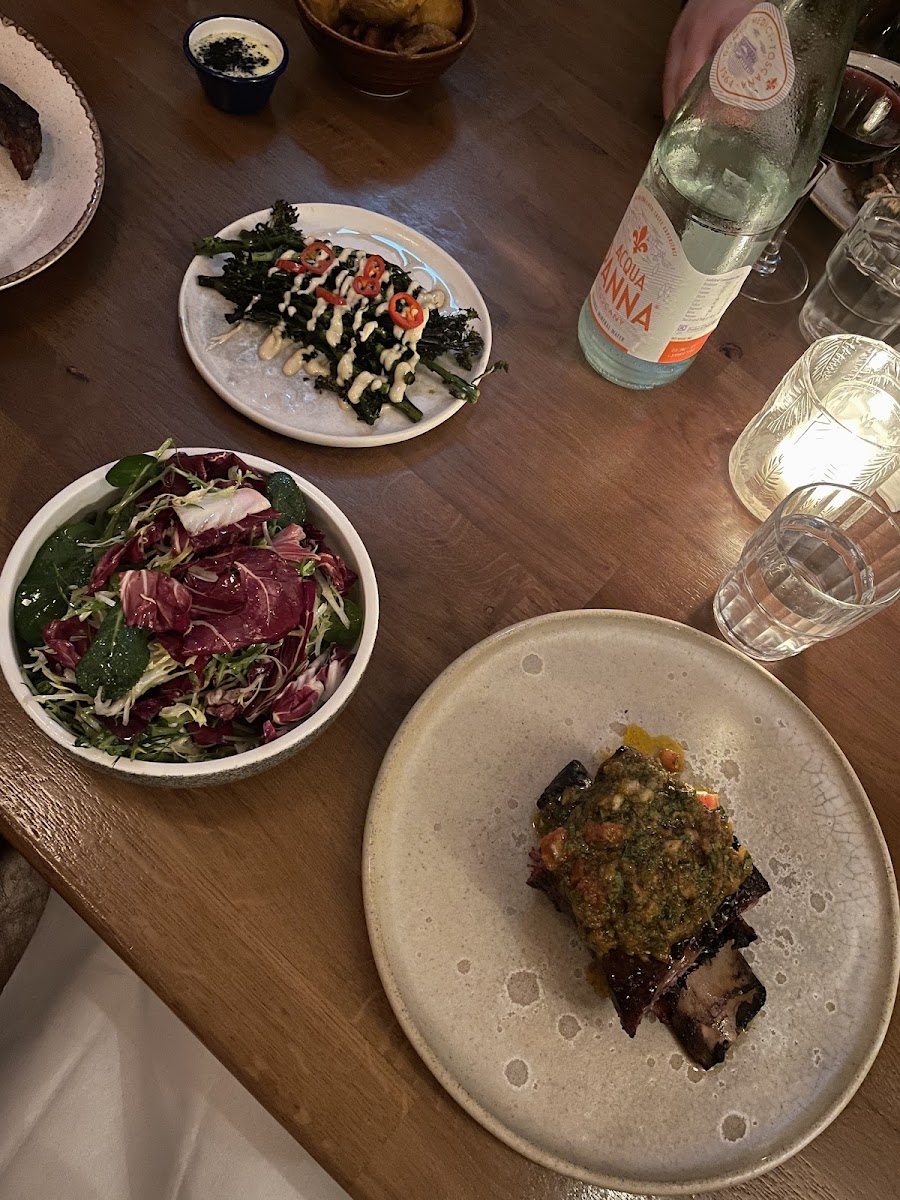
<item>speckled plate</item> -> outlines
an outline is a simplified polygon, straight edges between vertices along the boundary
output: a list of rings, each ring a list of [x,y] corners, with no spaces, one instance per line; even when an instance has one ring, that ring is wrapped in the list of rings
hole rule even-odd
[[[80,238],[96,211],[104,182],[104,155],[98,127],[82,93],[62,65],[26,32],[0,13],[0,81],[39,111],[43,140],[42,153],[29,180],[21,181],[5,149],[0,146],[0,290],[34,276],[62,256]]]
[[[196,284],[197,275],[220,274],[224,256],[214,259],[194,257],[183,280],[179,300],[179,321],[184,342],[192,361],[206,381],[230,405],[254,421],[287,436],[315,444],[355,448],[389,445],[423,435],[452,416],[467,402],[452,398],[442,383],[423,367],[407,394],[425,414],[417,424],[387,406],[375,426],[365,424],[331,392],[319,391],[303,372],[288,378],[281,369],[290,352],[289,348],[268,364],[259,360],[257,351],[265,332],[247,328],[219,346],[211,341],[229,328],[223,315],[233,307],[221,296]],[[485,341],[483,353],[466,377],[475,379],[488,364],[491,347],[491,325],[485,301],[467,273],[449,254],[424,236],[384,215],[351,206],[312,203],[296,205],[303,234],[376,253],[401,266],[428,289],[443,288],[453,309],[475,308],[481,316],[475,324]],[[267,219],[271,210],[262,210],[240,219],[218,233],[228,238]]]
[[[865,1076],[881,1044],[893,1005],[900,962],[897,891],[885,843],[866,796],[841,751],[807,708],[771,675],[719,641],[677,624],[641,614],[597,610],[544,616],[501,632],[472,649],[442,674],[411,711],[389,749],[373,793],[365,835],[363,883],[370,938],[383,983],[399,1021],[422,1058],[447,1090],[484,1126],[527,1157],[564,1174],[625,1191],[681,1194],[738,1184],[779,1164],[816,1136],[841,1111]],[[632,1042],[584,978],[588,957],[569,922],[526,885],[534,800],[554,774],[573,756],[594,767],[616,746],[626,721],[682,740],[695,777],[720,791],[741,835],[773,887],[750,918],[761,939],[747,954],[770,994],[766,1006],[723,1065],[707,1073],[689,1065],[666,1027],[646,1019]]]
[[[835,166],[831,166],[824,174],[811,194],[811,200],[839,230],[844,231],[853,223],[859,210],[859,206],[854,199],[848,183],[845,178]]]

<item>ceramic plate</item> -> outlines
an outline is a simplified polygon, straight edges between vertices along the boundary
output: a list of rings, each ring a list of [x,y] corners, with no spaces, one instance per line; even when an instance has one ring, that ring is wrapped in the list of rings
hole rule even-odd
[[[324,446],[367,447],[397,443],[424,434],[452,416],[466,403],[450,397],[441,382],[423,368],[407,394],[425,414],[420,422],[413,424],[399,412],[385,410],[375,426],[367,426],[331,392],[319,391],[304,373],[286,378],[281,369],[291,350],[287,349],[271,363],[260,362],[257,351],[265,331],[249,328],[218,347],[211,340],[228,328],[223,315],[233,307],[216,292],[196,286],[196,276],[220,273],[224,256],[214,260],[194,257],[183,280],[179,301],[179,319],[185,346],[199,372],[220,396],[250,419],[287,436]],[[348,206],[325,204],[298,204],[299,226],[311,238],[327,238],[339,244],[378,253],[401,266],[428,289],[443,288],[452,308],[476,308],[481,318],[476,324],[484,339],[484,352],[467,377],[474,378],[486,368],[491,350],[491,327],[485,301],[466,271],[440,247],[408,227],[375,212]],[[270,210],[263,210],[240,219],[219,232],[228,238],[268,218]]]
[[[364,840],[364,894],[370,937],[383,984],[402,1027],[430,1069],[471,1115],[508,1144],[545,1167],[600,1185],[629,1191],[674,1194],[729,1186],[767,1171],[800,1149],[836,1116],[862,1081],[881,1043],[894,1002],[900,955],[896,888],[884,840],[865,794],[841,751],[811,713],[771,675],[722,643],[689,628],[640,614],[596,610],[547,615],[514,627],[482,642],[444,672],[411,711],[390,747],[374,789]],[[545,896],[526,887],[534,800],[564,763],[576,756],[593,768],[617,746],[626,721],[680,739],[695,776],[722,793],[739,833],[773,888],[750,917],[760,939],[748,953],[770,996],[765,1007],[722,1065],[707,1073],[691,1066],[667,1028],[646,1019],[632,1042],[584,977],[588,958],[569,920],[555,912]]]
[[[845,231],[856,218],[859,208],[844,177],[837,167],[832,166],[825,173],[811,194],[812,201],[839,230]]]
[[[0,81],[39,111],[43,138],[42,153],[29,180],[21,181],[5,149],[0,148],[0,290],[33,276],[58,259],[76,242],[92,219],[100,198],[104,179],[104,155],[98,127],[81,91],[59,62],[26,32],[0,14]]]

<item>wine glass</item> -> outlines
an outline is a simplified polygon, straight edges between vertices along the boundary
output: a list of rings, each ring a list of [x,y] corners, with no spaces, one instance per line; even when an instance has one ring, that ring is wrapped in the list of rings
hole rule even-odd
[[[741,294],[760,303],[786,303],[803,295],[809,283],[809,273],[803,258],[793,245],[785,240],[788,230],[822,176],[831,164],[860,165],[886,158],[900,146],[900,66],[874,55],[853,51],[846,69],[834,116],[822,150],[822,158],[802,194],[755,264]]]
[[[896,0],[870,0],[863,12],[858,24],[854,41],[855,49],[867,52],[897,61],[897,55],[900,50],[900,11],[898,11]]]

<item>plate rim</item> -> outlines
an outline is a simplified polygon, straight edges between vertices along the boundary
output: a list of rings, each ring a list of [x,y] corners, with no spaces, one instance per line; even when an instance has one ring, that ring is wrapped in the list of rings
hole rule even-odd
[[[290,430],[285,424],[260,412],[252,405],[238,398],[208,370],[188,330],[187,301],[189,285],[192,281],[195,263],[205,261],[196,254],[188,264],[179,289],[178,302],[178,322],[183,344],[195,368],[208,385],[228,404],[250,420],[284,436],[309,444],[350,449],[365,449],[401,443],[428,433],[451,418],[468,403],[463,399],[453,399],[434,416],[401,430],[383,434],[374,433],[355,436]],[[414,238],[424,252],[435,250],[452,261],[474,292],[481,322],[485,358],[489,363],[492,346],[492,324],[488,307],[483,295],[469,273],[456,258],[432,239],[397,219],[373,209],[324,201],[298,201],[292,205],[300,211],[314,207],[330,209],[344,221],[375,218],[387,222]],[[234,220],[219,230],[216,236],[223,236],[236,227],[246,228],[269,215],[273,209],[268,207]]]
[[[31,34],[12,19],[0,13],[0,27],[8,28],[32,44],[59,74],[74,92],[84,111],[91,134],[95,152],[93,188],[86,207],[71,230],[48,252],[16,271],[0,277],[0,290],[4,290],[38,274],[60,258],[78,241],[89,225],[99,205],[105,182],[105,153],[98,123],[82,91],[72,76],[59,60]]]
[[[575,609],[542,614],[497,631],[462,653],[437,676],[410,709],[389,744],[372,789],[363,832],[362,871],[363,904],[368,935],[378,974],[394,1015],[410,1043],[437,1080],[472,1118],[512,1149],[529,1160],[565,1176],[597,1186],[641,1194],[682,1195],[735,1186],[766,1174],[806,1147],[840,1115],[867,1076],[883,1044],[894,1009],[900,975],[900,902],[892,860],[878,818],[851,763],[821,721],[790,689],[766,669],[723,641],[691,626],[652,614],[620,609]],[[659,1183],[590,1173],[516,1134],[484,1107],[446,1069],[415,1024],[392,973],[381,934],[381,925],[374,902],[373,855],[377,817],[392,760],[397,756],[410,725],[448,680],[462,673],[475,658],[527,628],[560,623],[593,614],[598,619],[648,624],[684,636],[698,644],[713,645],[752,669],[810,720],[839,760],[870,821],[891,888],[890,955],[893,983],[882,1002],[875,1035],[850,1079],[820,1119],[808,1131],[754,1166],[725,1174],[707,1176],[685,1182]]]
[[[819,190],[819,185],[810,193],[810,199],[814,206],[842,233],[848,229],[850,223],[846,222],[827,197],[827,193],[823,195]],[[832,165],[824,175],[829,177],[834,170]]]

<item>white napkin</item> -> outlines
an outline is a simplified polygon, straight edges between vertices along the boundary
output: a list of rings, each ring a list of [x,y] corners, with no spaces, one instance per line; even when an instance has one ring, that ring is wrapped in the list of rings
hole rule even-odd
[[[348,1196],[217,1061],[180,1022],[57,895],[52,894],[35,937],[0,997],[0,1196],[9,1200],[349,1200]]]

